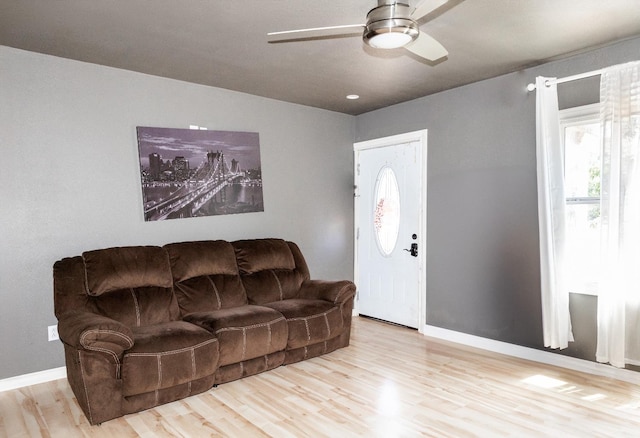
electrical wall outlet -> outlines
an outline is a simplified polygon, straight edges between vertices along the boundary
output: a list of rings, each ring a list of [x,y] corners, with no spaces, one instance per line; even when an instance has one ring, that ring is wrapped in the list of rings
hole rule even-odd
[[[57,329],[57,325],[50,325],[52,326],[48,326],[48,341],[54,341],[59,339],[58,331]]]

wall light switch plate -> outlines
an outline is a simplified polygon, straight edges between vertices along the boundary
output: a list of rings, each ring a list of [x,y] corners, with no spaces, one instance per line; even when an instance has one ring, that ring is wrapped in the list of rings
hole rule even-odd
[[[48,326],[48,341],[52,341],[59,340],[58,330],[57,329],[57,325],[50,325],[52,326]]]

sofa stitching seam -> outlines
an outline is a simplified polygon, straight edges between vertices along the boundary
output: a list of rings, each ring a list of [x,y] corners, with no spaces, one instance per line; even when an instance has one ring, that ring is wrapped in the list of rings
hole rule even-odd
[[[218,334],[219,332],[228,331],[241,330],[257,328],[267,326],[271,326],[269,325],[274,324],[283,320],[285,320],[284,316],[278,318],[268,322],[255,324],[248,326],[238,327],[240,326],[228,327],[224,327],[219,329],[215,331],[215,334]]]
[[[192,371],[192,380],[195,380],[197,373],[196,363],[195,358],[195,348],[192,348],[191,351]],[[191,392],[190,388],[189,387],[189,392]],[[189,383],[190,386],[191,382],[191,380]]]
[[[275,279],[277,283],[279,290],[279,294],[281,302],[284,298],[284,295],[281,283],[274,270],[270,270],[271,273]]]
[[[87,349],[96,349],[99,347],[92,347],[85,344],[85,338],[90,334],[95,333],[99,334],[106,333],[115,335],[124,338],[128,343],[130,349],[134,344],[133,340],[128,336],[121,333],[117,331],[106,329],[88,329],[81,335],[80,342],[83,347]],[[109,351],[108,349],[103,351]]]
[[[87,350],[101,352],[107,353],[113,357],[116,365],[116,373],[118,374],[120,373],[119,366],[119,359],[116,353],[110,350],[98,347],[85,347]]]
[[[216,296],[217,304],[217,308],[220,309],[222,305],[221,302],[221,300],[218,289],[214,282],[213,281],[210,276],[207,276],[207,278],[212,286],[215,294]]]
[[[78,351],[78,359],[80,367],[80,369],[82,377],[82,384],[84,389],[86,402],[87,402],[87,408],[89,412],[89,420],[91,424],[93,424],[92,413],[91,405],[89,399],[87,387],[85,381],[85,376],[84,367],[82,362],[82,358],[81,351]]]
[[[246,328],[245,326],[242,330],[243,344],[242,354],[241,359],[243,361],[245,360],[247,343]]]
[[[131,293],[134,304],[136,316],[136,326],[140,328],[141,323],[140,316],[140,312],[138,300],[134,291],[133,288],[129,288]]]
[[[82,261],[84,268],[84,284],[87,295],[91,295],[89,292],[89,286],[87,270],[87,265],[84,256],[81,256]]]
[[[324,319],[328,332],[328,337],[331,337],[331,329],[328,318],[326,312],[324,315]]]
[[[346,286],[342,288],[336,296],[334,300],[334,304],[338,302],[342,294],[346,291],[347,287]]]
[[[328,310],[322,313],[318,314],[301,317],[291,318],[287,319],[290,321],[308,320],[314,318],[322,317],[326,317],[326,315],[337,310],[339,310],[338,309],[334,307],[334,308]]]
[[[310,332],[308,319],[304,319],[305,326],[307,334],[307,340],[310,341],[311,339],[311,334]]]
[[[194,346],[165,352],[149,353],[141,353],[134,352],[125,354],[125,357],[129,357],[133,356],[138,357],[144,357],[163,356],[182,353],[189,350],[199,348],[207,345],[214,342],[217,342],[217,339],[210,339]]]
[[[157,359],[158,377],[158,381],[156,389],[156,391],[158,390],[163,387],[162,386],[162,362],[161,355],[156,355]],[[156,392],[156,399],[157,397],[158,393]]]

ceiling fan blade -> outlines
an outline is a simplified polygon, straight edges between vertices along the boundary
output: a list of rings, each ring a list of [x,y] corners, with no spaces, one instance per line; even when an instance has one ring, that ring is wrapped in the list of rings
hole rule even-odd
[[[366,25],[360,24],[353,24],[351,25],[344,25],[312,28],[272,32],[268,33],[269,42],[303,39],[309,39],[318,38],[355,33],[361,33]]]
[[[411,43],[404,47],[416,55],[429,61],[435,61],[448,55],[448,51],[435,39],[422,31],[421,30],[418,38],[412,43]]]
[[[423,0],[418,3],[413,11],[410,16],[413,20],[417,21],[419,20],[444,4],[448,2],[448,0]]]

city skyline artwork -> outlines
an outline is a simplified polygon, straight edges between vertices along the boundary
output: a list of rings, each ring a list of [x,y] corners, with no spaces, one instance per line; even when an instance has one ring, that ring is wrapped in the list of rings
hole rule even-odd
[[[225,131],[148,127],[137,127],[137,132],[143,201],[144,220],[149,221],[257,212],[264,212],[260,153],[259,134],[255,132]]]

